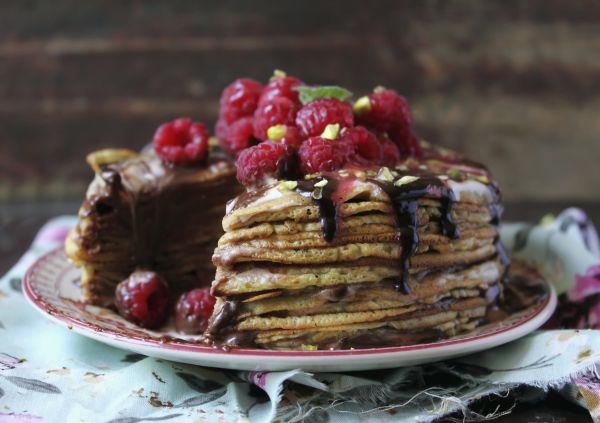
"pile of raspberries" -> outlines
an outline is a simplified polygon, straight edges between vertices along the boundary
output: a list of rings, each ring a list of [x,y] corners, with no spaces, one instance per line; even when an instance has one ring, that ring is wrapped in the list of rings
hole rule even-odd
[[[392,90],[378,87],[370,95],[359,98],[352,104],[343,96],[327,96],[331,91],[324,87],[324,95],[302,102],[299,93],[305,85],[302,81],[277,70],[267,85],[248,78],[237,79],[225,88],[220,99],[220,113],[215,132],[222,149],[236,159],[238,181],[247,186],[261,185],[268,177],[280,179],[298,179],[304,175],[335,171],[348,167],[394,166],[402,157],[419,156],[421,152],[418,140],[412,131],[412,119],[406,99]],[[179,164],[193,163],[205,159],[208,149],[208,135],[204,125],[185,119],[178,119],[161,126],[154,137],[155,150],[164,160]]]

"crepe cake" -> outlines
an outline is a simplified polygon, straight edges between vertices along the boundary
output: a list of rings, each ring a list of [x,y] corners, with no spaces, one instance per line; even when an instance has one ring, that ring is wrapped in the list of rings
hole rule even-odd
[[[393,90],[380,87],[351,103],[352,93],[342,87],[309,85],[278,70],[266,85],[247,78],[236,79],[223,90],[215,133],[218,139],[211,143],[206,125],[185,117],[161,124],[154,134],[151,152],[139,154],[126,150],[99,151],[87,158],[96,173],[80,211],[80,220],[67,239],[66,248],[69,258],[82,269],[83,302],[115,307],[123,318],[146,329],[159,329],[174,312],[176,329],[214,346],[236,346],[281,349],[316,349],[415,344],[467,331],[502,313],[491,313],[502,295],[508,260],[496,238],[501,206],[499,189],[486,168],[451,151],[430,146],[414,134],[407,100]]]
[[[89,155],[88,160],[95,172],[95,177],[87,191],[86,197],[79,211],[79,220],[68,236],[65,247],[68,256],[73,263],[82,269],[81,282],[83,301],[94,305],[113,306],[117,284],[126,279],[136,269],[149,269],[160,273],[169,283],[171,296],[196,287],[209,284],[215,274],[211,258],[218,239],[222,234],[221,223],[224,203],[242,191],[235,180],[235,168],[231,160],[219,152],[212,152],[207,160],[195,166],[173,166],[151,151],[140,154],[127,150],[111,150],[98,151]]]
[[[473,329],[486,321],[486,312],[494,308],[501,293],[508,260],[498,240],[498,223],[502,208],[498,186],[486,168],[451,151],[424,144],[422,158],[409,157],[394,167],[350,168],[308,176],[301,181],[275,181],[244,193],[229,203],[223,222],[224,233],[212,258],[217,270],[211,291],[218,300],[205,335],[217,345],[301,350],[357,348],[415,344],[451,336]]]

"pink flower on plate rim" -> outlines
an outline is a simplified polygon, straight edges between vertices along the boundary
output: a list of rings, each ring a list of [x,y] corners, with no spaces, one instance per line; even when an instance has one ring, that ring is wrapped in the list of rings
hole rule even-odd
[[[589,267],[584,275],[576,275],[575,286],[568,292],[569,301],[580,302],[592,295],[600,294],[600,264]]]
[[[42,228],[34,240],[34,244],[38,245],[40,244],[59,243],[63,242],[68,234],[70,227],[63,225],[49,225]]]

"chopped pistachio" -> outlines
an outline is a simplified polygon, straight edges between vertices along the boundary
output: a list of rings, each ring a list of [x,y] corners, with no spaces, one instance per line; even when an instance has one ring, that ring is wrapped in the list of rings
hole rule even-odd
[[[371,110],[371,107],[370,100],[367,96],[363,96],[356,100],[356,101],[353,106],[353,110],[356,114],[360,114],[367,111]]]
[[[138,153],[134,151],[126,149],[103,149],[91,153],[86,156],[86,161],[92,168],[96,173],[101,173],[104,165],[106,165],[133,158],[138,156]]]
[[[376,93],[380,93],[384,91],[385,91],[386,88],[382,86],[378,86],[374,88],[373,92]]]
[[[286,72],[283,71],[278,69],[275,69],[271,78],[270,77],[270,81],[272,81],[279,78],[283,78],[287,76]]]
[[[484,184],[488,184],[490,182],[488,177],[485,175],[473,175],[473,178],[478,181]]]
[[[304,179],[308,180],[313,179],[314,179],[319,176],[321,175],[318,173],[314,173],[312,174],[308,174],[304,176]]]
[[[368,170],[367,173],[368,176],[371,177],[375,177],[377,174],[378,173],[373,170]]]
[[[278,190],[281,191],[289,191],[294,190],[297,186],[298,185],[296,181],[280,181],[278,185]]]
[[[316,188],[311,194],[312,198],[318,200],[320,200],[322,197],[322,188]]]
[[[543,216],[540,222],[540,225],[543,227],[548,227],[552,225],[555,221],[555,219],[554,215],[550,214],[547,214]]]
[[[338,171],[338,173],[340,176],[345,177],[349,176],[349,172],[346,170],[342,170]]]
[[[279,125],[275,125],[268,128],[267,133],[268,139],[274,141],[278,141],[280,140],[286,135],[287,129],[286,125],[285,125],[277,124]]]
[[[302,351],[314,351],[318,349],[316,345],[306,344],[302,344],[299,349]]]
[[[397,171],[393,170],[391,170],[391,172],[394,177],[398,177],[399,175],[399,173]]]
[[[377,176],[377,179],[382,180],[388,182],[392,182],[394,178],[389,168],[384,166],[380,170]]]
[[[418,180],[420,178],[415,176],[410,175],[406,175],[395,181],[394,184],[396,186],[401,186],[403,185],[412,183]]]
[[[427,166],[423,164],[422,164],[418,166],[419,169],[424,170],[428,170]]]
[[[328,184],[328,180],[326,179],[322,179],[322,180],[314,184],[315,187],[321,188]]]
[[[330,140],[335,140],[338,136],[340,130],[340,126],[338,122],[334,124],[328,124],[325,129],[321,135],[322,138]]]
[[[219,146],[219,141],[217,137],[211,136],[213,137],[209,137],[208,144],[210,148],[215,148]]]
[[[396,167],[397,170],[404,171],[404,172],[409,170],[409,168],[405,165],[400,165]]]
[[[461,177],[462,173],[461,172],[458,168],[452,168],[447,171],[448,176],[449,176],[452,178],[457,178]]]
[[[367,174],[363,171],[359,170],[359,171],[354,172],[354,175],[358,178],[364,178],[366,175]]]

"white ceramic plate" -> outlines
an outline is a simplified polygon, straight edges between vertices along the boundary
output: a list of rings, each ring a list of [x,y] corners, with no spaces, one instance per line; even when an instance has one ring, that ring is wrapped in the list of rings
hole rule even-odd
[[[205,366],[244,370],[286,370],[298,368],[318,372],[325,371],[332,372],[365,370],[405,366],[442,360],[469,354],[494,347],[522,337],[540,327],[552,314],[556,306],[556,295],[552,286],[548,283],[548,295],[529,308],[514,314],[500,322],[487,325],[465,335],[438,342],[410,346],[330,351],[284,351],[249,349],[234,349],[227,351],[194,343],[192,339],[183,337],[167,327],[159,332],[142,329],[124,320],[112,310],[83,304],[80,300],[79,276],[80,272],[69,263],[62,249],[57,249],[40,258],[27,272],[24,282],[24,292],[31,304],[46,317],[78,333],[109,345],[150,356],[181,362]]]

